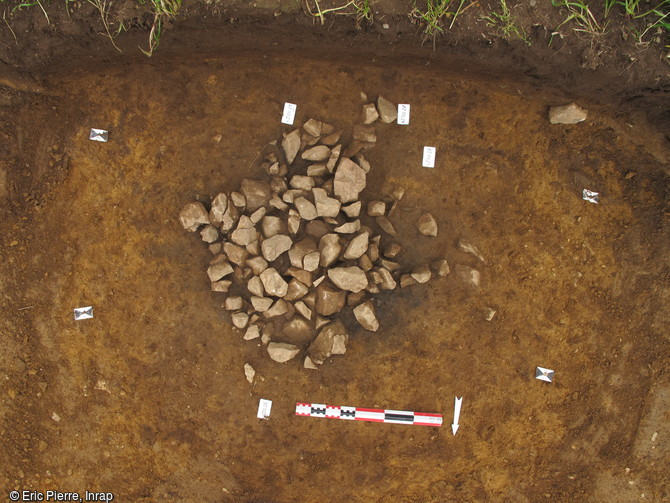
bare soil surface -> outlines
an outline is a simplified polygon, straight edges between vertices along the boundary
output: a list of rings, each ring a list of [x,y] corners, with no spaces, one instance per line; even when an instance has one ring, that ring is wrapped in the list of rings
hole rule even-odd
[[[112,491],[116,501],[281,502],[307,501],[496,502],[670,502],[669,257],[668,66],[647,50],[629,69],[615,58],[595,69],[579,67],[579,43],[527,53],[520,46],[495,40],[481,49],[467,33],[423,48],[415,33],[387,35],[382,22],[414,29],[391,2],[371,27],[357,31],[349,19],[316,29],[301,10],[273,15],[220,8],[214,21],[200,10],[172,28],[151,60],[134,50],[147,36],[137,28],[116,40],[125,53],[117,54],[105,37],[80,31],[83,14],[60,26],[56,15],[34,36],[41,42],[25,52],[31,34],[2,53],[0,192],[0,352],[0,500],[12,490]],[[400,262],[409,267],[440,257],[479,269],[483,279],[476,290],[454,275],[382,295],[377,307],[382,329],[373,335],[346,319],[353,336],[346,355],[335,357],[317,371],[306,371],[297,359],[281,365],[271,361],[261,343],[241,340],[204,272],[212,255],[196,234],[185,233],[176,216],[185,202],[238,188],[241,178],[265,177],[256,160],[260,149],[288,129],[279,122],[284,101],[298,103],[297,125],[314,116],[349,131],[360,117],[361,92],[412,105],[411,125],[377,125],[378,145],[366,155],[373,167],[362,199],[375,199],[401,185],[408,191],[393,222],[405,237]],[[443,428],[321,420],[294,416],[295,401],[443,413]],[[590,111],[586,122],[570,126],[548,124],[547,108],[574,100]],[[441,230],[436,238],[420,237],[413,223],[423,209],[433,213]],[[469,238],[482,252],[483,262],[455,248],[459,237]],[[450,432],[454,396],[464,396],[459,433]],[[422,146],[437,146],[436,169],[421,168]],[[255,419],[259,397],[274,400],[270,421]],[[74,322],[72,308],[94,305],[94,319]],[[108,144],[88,141],[91,126],[111,131]],[[533,379],[537,365],[557,371],[552,384]],[[585,186],[602,193],[599,206],[580,199]],[[253,387],[244,377],[245,362],[259,371]],[[490,322],[485,320],[487,307],[498,311]]]

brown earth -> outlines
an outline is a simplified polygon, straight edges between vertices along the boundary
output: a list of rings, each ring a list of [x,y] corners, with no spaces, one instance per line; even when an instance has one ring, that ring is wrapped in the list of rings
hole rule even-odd
[[[670,501],[670,443],[669,317],[668,68],[660,51],[609,40],[596,70],[580,66],[590,42],[566,36],[560,47],[546,48],[544,31],[534,28],[532,49],[476,30],[474,7],[434,48],[421,42],[398,2],[380,2],[374,25],[356,29],[351,19],[332,17],[333,25],[320,26],[295,7],[274,17],[275,3],[249,10],[241,5],[188,8],[184,20],[169,28],[154,58],[143,57],[135,47],[146,42],[146,14],[137,14],[133,29],[115,41],[125,51],[119,55],[104,36],[84,31],[95,11],[83,4],[70,21],[51,8],[49,25],[39,11],[11,21],[18,40],[2,31],[0,106],[1,318],[0,331],[0,500],[11,490],[112,491],[118,501],[212,501],[593,502]],[[303,370],[298,360],[276,365],[257,343],[241,341],[204,273],[211,255],[196,235],[185,234],[176,217],[184,202],[238,188],[241,178],[264,176],[255,161],[260,148],[286,130],[278,121],[284,101],[298,103],[298,124],[312,116],[350,130],[360,116],[361,92],[413,105],[410,126],[377,125],[378,145],[367,155],[373,167],[363,200],[388,194],[395,185],[408,190],[395,223],[406,237],[400,262],[409,267],[440,256],[481,270],[481,288],[472,291],[455,275],[381,296],[377,309],[382,328],[374,335],[346,320],[353,336],[348,352],[315,371]],[[443,428],[329,421],[294,416],[295,401],[444,413]],[[547,109],[574,99],[590,111],[588,121],[574,126],[549,125]],[[420,238],[412,223],[423,209],[432,212],[441,228],[437,238]],[[464,235],[482,251],[484,264],[454,247]],[[450,433],[454,396],[464,396],[459,434]],[[422,145],[437,146],[436,169],[420,168]],[[275,402],[269,422],[255,418],[259,397]],[[552,385],[533,379],[537,364],[557,370]],[[87,141],[91,126],[110,130],[109,144]],[[74,322],[71,309],[94,305],[95,319]],[[602,193],[599,206],[580,199],[585,185]],[[249,361],[259,372],[255,386],[248,385],[242,368]],[[490,323],[484,320],[488,306],[498,312]]]

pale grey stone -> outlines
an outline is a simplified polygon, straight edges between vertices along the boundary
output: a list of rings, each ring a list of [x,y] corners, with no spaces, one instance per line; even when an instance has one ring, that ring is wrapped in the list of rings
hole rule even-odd
[[[299,129],[296,129],[284,135],[282,142],[282,147],[284,151],[287,162],[290,166],[292,164],[301,146],[301,135]]]
[[[315,251],[305,255],[303,259],[303,269],[310,272],[316,271],[319,267],[320,259],[321,256],[319,251]]]
[[[361,117],[363,124],[371,124],[376,121],[380,117],[375,106],[373,102],[368,104],[363,105],[362,110],[362,117]]]
[[[201,229],[200,233],[202,240],[206,243],[210,244],[216,241],[219,236],[219,231],[214,225],[208,224]]]
[[[423,265],[416,268],[412,271],[411,276],[414,280],[421,284],[425,283],[429,281],[431,277],[431,273],[430,269],[428,265]]]
[[[251,268],[254,274],[258,275],[268,267],[268,263],[263,257],[257,256],[256,257],[248,258],[246,261],[246,265]]]
[[[209,214],[203,205],[198,202],[190,202],[183,207],[179,215],[180,222],[186,231],[195,232],[202,225],[209,224],[210,222]]]
[[[322,282],[316,289],[316,295],[314,307],[317,313],[324,316],[328,316],[340,312],[344,306],[346,298],[346,294],[343,290],[338,289],[327,283]]]
[[[332,173],[339,159],[341,153],[342,145],[336,145],[332,150],[329,158],[326,164],[326,168],[328,172]]]
[[[347,234],[354,233],[359,231],[361,227],[360,220],[356,220],[351,222],[347,222],[333,229],[336,232],[342,234]]]
[[[549,113],[549,119],[551,124],[576,124],[585,120],[588,115],[588,111],[580,107],[575,103],[571,103],[564,106],[551,107]]]
[[[227,195],[224,193],[220,193],[212,200],[211,208],[209,214],[209,218],[211,222],[214,226],[220,226],[223,220],[223,216],[227,209],[229,201]]]
[[[283,279],[276,269],[272,268],[268,268],[260,274],[260,278],[263,284],[265,290],[268,295],[279,297],[282,297],[286,295],[288,287],[288,283]]]
[[[260,312],[264,312],[268,310],[272,305],[273,299],[265,297],[251,296],[251,303],[255,311]]]
[[[334,285],[341,289],[353,292],[357,292],[365,289],[368,284],[368,280],[364,271],[356,266],[352,266],[348,267],[339,267],[329,269],[327,273],[330,280]]]
[[[328,267],[338,258],[342,250],[342,247],[340,243],[340,237],[336,234],[325,234],[320,240],[318,249],[321,255],[320,266],[323,267]]]
[[[282,234],[286,232],[286,225],[280,217],[268,215],[264,217],[261,223],[261,228],[264,238],[270,238],[278,234]]]
[[[260,180],[248,179],[243,179],[241,183],[241,187],[240,189],[246,200],[246,207],[247,211],[254,212],[260,207],[267,206],[273,194],[269,183]]]
[[[245,340],[252,340],[260,337],[260,327],[255,324],[251,324],[247,329],[243,338]]]
[[[391,123],[397,120],[397,107],[393,103],[379,95],[377,102],[377,109],[379,113],[380,120],[385,123]]]
[[[398,237],[397,231],[396,231],[394,226],[386,216],[379,216],[374,218],[378,226],[385,232],[390,235],[394,237]]]
[[[335,172],[334,185],[334,195],[343,203],[357,201],[359,193],[366,187],[366,174],[359,166],[350,159],[346,158],[342,158]]]
[[[231,234],[230,238],[234,243],[241,246],[245,246],[257,240],[258,238],[256,229],[253,227],[248,228],[243,228],[234,230]]]
[[[344,252],[343,257],[346,260],[352,260],[360,258],[367,250],[369,242],[369,232],[362,232],[352,239],[349,243]]]
[[[356,319],[364,329],[375,332],[379,329],[379,322],[376,316],[374,307],[371,301],[367,301],[362,303],[352,310]]]
[[[361,201],[357,201],[353,203],[346,206],[342,206],[342,210],[348,217],[353,218],[358,217],[360,214],[362,205]]]
[[[289,236],[280,234],[270,237],[262,242],[261,246],[263,257],[269,262],[271,262],[291,248],[293,242]]]
[[[334,354],[344,354],[349,337],[344,325],[338,320],[323,327],[314,341],[310,345],[308,349],[308,353],[310,357],[315,363],[322,364],[324,360]],[[333,350],[336,349],[337,353]]]
[[[208,276],[211,282],[215,282],[232,273],[234,268],[226,261],[220,261],[210,265],[207,270]]]
[[[239,296],[231,296],[225,299],[224,305],[225,309],[229,311],[236,311],[242,309],[244,305],[244,300]]]
[[[299,197],[294,202],[295,206],[299,213],[301,218],[309,221],[314,219],[318,217],[317,211],[314,205],[308,200],[304,197]]]
[[[320,217],[336,217],[339,213],[341,205],[340,201],[337,199],[328,197],[327,192],[321,188],[313,188],[312,191],[317,214]]]
[[[450,269],[448,263],[445,259],[439,259],[431,263],[431,267],[434,273],[440,276],[445,276],[450,273]]]
[[[429,212],[424,212],[419,218],[416,223],[417,228],[422,235],[429,236],[437,236],[438,230],[437,223],[434,218]]]
[[[303,125],[303,129],[309,134],[314,137],[320,137],[322,133],[323,123],[320,121],[314,119],[310,119]]]
[[[238,312],[231,315],[231,319],[234,326],[239,329],[244,329],[247,325],[249,321],[249,314],[242,312]]]
[[[303,152],[301,157],[305,160],[319,162],[328,160],[331,154],[331,149],[324,145],[320,145],[311,148]]]
[[[248,254],[247,250],[235,244],[230,242],[223,243],[223,250],[227,256],[229,261],[239,266],[245,265]]]
[[[314,179],[310,176],[298,175],[294,175],[291,179],[289,184],[292,189],[296,189],[305,191],[310,192],[315,185]]]
[[[252,384],[255,376],[256,372],[252,366],[248,363],[245,363],[244,368],[244,370],[245,376],[249,383]]]
[[[375,200],[368,203],[367,210],[367,214],[374,217],[381,216],[385,214],[386,205],[384,202]]]

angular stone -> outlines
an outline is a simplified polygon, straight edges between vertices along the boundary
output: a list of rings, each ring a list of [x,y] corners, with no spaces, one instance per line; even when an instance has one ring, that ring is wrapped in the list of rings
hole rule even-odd
[[[294,209],[290,209],[288,213],[287,224],[288,230],[290,234],[297,234],[300,228],[300,225],[302,220],[298,211]]]
[[[253,227],[247,228],[237,229],[231,233],[230,238],[234,243],[241,246],[245,246],[257,240],[258,239],[257,230]]]
[[[292,344],[274,342],[270,342],[267,347],[268,353],[271,359],[277,362],[282,363],[286,362],[292,359],[300,352],[300,348]]]
[[[374,218],[378,226],[385,232],[390,235],[394,237],[399,237],[393,225],[390,221],[386,216],[379,216]]]
[[[440,276],[445,276],[450,273],[450,269],[448,263],[445,259],[439,259],[431,263],[431,267],[434,273]]]
[[[260,337],[260,327],[255,324],[251,324],[247,329],[243,338],[245,340],[252,340]]]
[[[306,160],[318,162],[328,160],[331,154],[331,149],[324,145],[320,145],[311,148],[302,153],[302,159]]]
[[[343,203],[357,201],[359,193],[366,187],[366,174],[360,167],[348,158],[342,158],[335,173],[334,184],[334,195]]]
[[[351,222],[347,222],[333,229],[336,232],[342,234],[348,234],[353,233],[359,231],[361,227],[360,220],[356,220]]]
[[[342,135],[343,131],[339,130],[329,134],[321,138],[321,143],[325,145],[330,146],[336,145],[339,141]]]
[[[325,280],[325,275],[323,275],[314,280],[313,285],[314,287],[318,287],[321,283],[321,282]]]
[[[287,162],[290,166],[292,164],[301,146],[301,135],[299,129],[296,129],[284,135],[282,142],[282,147],[284,151]]]
[[[217,255],[221,253],[223,248],[221,242],[217,242],[219,243],[214,243],[209,245],[209,249],[212,254],[213,255]]]
[[[354,159],[357,164],[361,167],[366,174],[370,172],[371,168],[370,164],[365,158],[362,154],[358,154]]]
[[[275,324],[270,322],[265,325],[262,330],[261,341],[266,346],[274,337],[277,331]]]
[[[332,149],[330,156],[326,164],[326,168],[328,172],[332,173],[336,165],[341,153],[342,147],[341,145],[338,145]]]
[[[207,224],[201,229],[200,233],[202,240],[206,243],[212,243],[217,240],[219,236],[219,232],[217,228],[211,224]]]
[[[331,231],[331,227],[321,220],[314,220],[309,222],[308,222],[305,230],[308,235],[318,240],[323,236]]]
[[[211,290],[215,292],[227,293],[228,292],[231,285],[232,285],[232,281],[228,280],[220,280],[211,283]]]
[[[247,289],[253,296],[262,297],[264,296],[265,292],[264,286],[259,276],[254,276],[247,282]]]
[[[459,250],[472,255],[479,259],[480,261],[485,262],[483,257],[479,251],[469,240],[465,238],[460,238],[458,244]]]
[[[345,354],[349,336],[343,324],[338,320],[323,327],[316,338],[308,348],[308,353],[310,357],[315,363],[322,364],[324,360],[334,354]]]
[[[313,310],[315,309],[315,305],[316,295],[315,289],[312,289],[302,300],[309,308]]]
[[[245,215],[241,215],[239,219],[237,224],[236,229],[247,229],[254,228],[255,224],[254,223],[249,216]]]
[[[303,125],[303,129],[312,136],[317,137],[321,136],[322,132],[323,123],[314,119],[310,119]]]
[[[317,313],[324,316],[328,316],[340,312],[344,306],[346,298],[346,294],[345,292],[334,287],[326,282],[322,282],[316,289],[315,309]]]
[[[284,324],[280,337],[283,340],[296,344],[305,344],[311,342],[314,337],[314,331],[311,323],[301,317],[295,317],[287,323]]]
[[[273,299],[265,297],[252,296],[250,300],[253,307],[255,311],[260,312],[264,312],[268,310],[272,305]]]
[[[208,267],[207,272],[209,278],[211,282],[215,282],[232,273],[234,268],[226,261],[222,260],[212,264]]]
[[[311,320],[312,316],[312,312],[303,301],[297,301],[294,306],[296,311],[307,320]]]
[[[379,95],[377,102],[377,110],[379,114],[380,120],[385,123],[391,123],[397,120],[397,107],[393,103]]]
[[[320,252],[315,251],[305,255],[303,259],[303,269],[310,272],[316,271],[319,267],[320,259]]]
[[[358,217],[360,214],[362,205],[361,201],[357,201],[353,203],[342,207],[342,210],[348,217],[353,218]]]
[[[376,121],[379,117],[379,115],[375,106],[374,103],[369,103],[362,106],[362,117],[361,117],[363,124],[367,125],[372,123]]]
[[[353,292],[357,292],[365,289],[368,284],[368,280],[364,271],[358,267],[354,266],[342,267],[333,268],[328,270],[328,277],[334,285],[341,289]]]
[[[396,288],[397,284],[389,271],[383,268],[375,268],[374,271],[380,276],[381,280],[380,284],[382,289],[387,290],[392,290]]]
[[[258,275],[262,272],[268,267],[268,263],[263,257],[257,256],[258,257],[253,257],[246,260],[246,265],[251,268],[254,274]]]
[[[362,303],[352,310],[356,319],[364,329],[375,332],[379,329],[379,322],[376,316],[374,307],[371,301],[367,301]]]
[[[339,213],[341,205],[340,201],[334,198],[329,197],[324,189],[320,188],[313,188],[312,191],[317,214],[320,217],[336,217]]]
[[[270,206],[279,210],[280,211],[285,211],[288,209],[288,205],[278,196],[276,194],[270,199],[269,204]]]
[[[244,209],[246,205],[246,200],[244,196],[240,193],[238,192],[232,192],[230,195],[230,200],[237,208]]]
[[[274,195],[280,194],[287,190],[288,188],[285,178],[280,176],[278,177],[272,177],[270,181],[270,186],[272,191]]]
[[[375,143],[377,138],[376,137],[376,132],[374,126],[368,125],[356,125],[353,129],[353,136],[354,140],[358,140],[362,142],[369,143]],[[351,150],[351,144],[350,147]]]
[[[344,260],[352,260],[360,258],[367,250],[369,242],[369,232],[363,232],[352,239],[345,250],[343,256]]]
[[[274,268],[268,268],[259,275],[267,294],[272,296],[281,297],[285,296],[288,288],[288,284]]]
[[[201,203],[197,202],[190,202],[184,206],[179,215],[180,222],[186,231],[195,232],[202,225],[210,223],[209,213]]]
[[[415,284],[418,282],[409,274],[403,274],[400,278],[400,284],[401,288],[404,288]]]
[[[243,329],[247,326],[249,319],[249,314],[242,312],[233,313],[231,317],[232,322],[235,327],[239,329]]]
[[[294,278],[290,281],[288,286],[287,293],[284,297],[285,300],[290,301],[294,301],[299,299],[303,297],[307,294],[309,290],[307,286],[302,283],[298,280]]]
[[[261,246],[263,257],[269,262],[271,262],[291,248],[293,242],[289,236],[278,234],[267,239],[262,242]]]
[[[400,267],[398,263],[391,261],[383,259],[379,260],[381,266],[388,270],[388,271],[393,272],[397,271]]]
[[[244,370],[245,376],[249,383],[252,384],[255,376],[256,372],[253,368],[249,363],[245,363],[244,368]]]
[[[307,147],[312,146],[316,144],[319,138],[312,135],[304,131],[301,135],[301,149],[303,149]]]
[[[329,173],[325,163],[319,163],[317,164],[313,164],[307,167],[307,175],[310,177],[319,177],[324,176]]]
[[[305,255],[309,253],[317,250],[317,246],[314,240],[310,238],[306,238],[298,242],[294,243],[288,253],[289,259],[292,266],[298,268],[303,268],[303,259]]]
[[[262,233],[265,238],[269,238],[282,233],[286,233],[286,226],[280,217],[274,216],[265,216],[262,221],[261,225]]]
[[[312,285],[312,273],[295,267],[291,267],[286,270],[286,274],[296,279],[308,287]]]
[[[224,305],[225,309],[229,311],[236,311],[242,309],[244,305],[244,300],[239,296],[231,296],[225,299]]]
[[[309,221],[314,219],[318,217],[317,211],[314,205],[308,200],[304,197],[300,197],[296,199],[294,203],[298,211],[301,218]]]
[[[384,248],[384,256],[390,259],[392,259],[396,257],[402,252],[402,248],[400,244],[394,242],[389,244]]]
[[[328,267],[339,258],[342,248],[340,241],[340,237],[336,234],[331,233],[323,236],[320,240],[318,249],[321,255],[320,264],[321,267]]]
[[[588,115],[588,111],[580,107],[574,102],[564,106],[551,107],[549,111],[549,119],[551,124],[576,124],[585,120]]]
[[[278,299],[267,311],[262,314],[267,319],[273,318],[275,317],[282,316],[289,312],[288,303],[283,299]]]
[[[316,370],[318,369],[318,367],[309,356],[306,356],[304,360],[304,367],[305,369]]]
[[[480,272],[468,266],[462,265],[455,265],[455,271],[458,276],[471,287],[475,288],[479,287],[480,281]]]
[[[257,224],[265,215],[267,211],[265,207],[261,207],[254,212],[253,213],[249,218],[253,224]]]
[[[241,189],[240,189],[246,200],[246,209],[251,212],[255,211],[259,208],[268,205],[273,194],[269,183],[259,180],[247,179],[243,179],[241,183]]]
[[[216,226],[220,226],[223,220],[223,216],[227,209],[229,203],[228,196],[224,193],[220,193],[212,200],[211,208],[209,214],[209,218],[211,223]]]
[[[379,258],[379,248],[378,244],[377,244],[371,240],[370,245],[369,243],[367,254],[372,262],[376,262]]]
[[[296,175],[291,178],[289,186],[293,189],[296,189],[306,191],[311,191],[315,184],[314,179],[310,176]]]
[[[430,213],[426,212],[419,218],[416,224],[419,231],[422,235],[431,236],[437,236],[438,228],[436,221]]]
[[[239,216],[239,211],[236,206],[232,204],[228,204],[227,208],[222,217],[222,221],[220,225],[220,229],[224,232],[227,232],[234,228],[238,220]]]
[[[255,256],[260,254],[260,234],[258,239],[249,244],[245,246],[246,252],[247,250],[248,255]]]
[[[373,264],[367,254],[363,254],[359,259],[358,266],[365,271],[369,271],[373,268]]]
[[[431,273],[430,269],[428,265],[423,265],[414,269],[411,274],[411,277],[419,283],[421,284],[425,283],[429,281],[431,277]]]
[[[227,242],[223,244],[223,250],[231,262],[239,266],[245,265],[248,252],[243,248],[233,243]]]

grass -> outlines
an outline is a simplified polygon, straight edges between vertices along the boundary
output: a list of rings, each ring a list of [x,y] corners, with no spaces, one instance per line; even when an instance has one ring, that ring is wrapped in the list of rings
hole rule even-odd
[[[444,33],[443,24],[444,26],[449,19],[450,21],[448,28],[451,29],[459,15],[473,3],[469,4],[464,10],[463,6],[467,0],[427,0],[425,10],[419,8],[415,0],[414,7],[410,13],[410,17],[422,24],[424,33],[424,40],[432,39],[434,46],[437,35]],[[457,4],[456,9],[452,8]]]
[[[499,0],[500,4],[500,11],[492,11],[490,15],[482,17],[483,19],[489,27],[494,27],[505,38],[510,39],[517,38],[523,41],[528,46],[532,45],[524,29],[516,24],[516,21],[512,15],[508,6],[506,0]]]
[[[115,42],[115,38],[125,29],[125,25],[121,22],[117,30],[114,32],[110,29],[109,12],[111,4],[106,0],[86,0],[98,10],[107,36],[115,48],[120,52],[122,52]],[[66,1],[66,11],[67,9],[67,0]]]
[[[152,8],[154,15],[153,21],[149,35],[149,45],[147,50],[140,48],[143,53],[150,57],[159,45],[163,33],[164,25],[166,22],[176,17],[181,7],[182,0],[149,0],[149,4]],[[139,3],[143,4],[144,0]]]
[[[605,34],[607,30],[607,22],[603,23],[599,22],[590,9],[582,0],[551,0],[553,6],[566,9],[568,13],[567,17],[556,28],[552,34],[552,41],[554,35],[560,35],[560,28],[569,23],[574,24],[572,30],[578,33],[584,34],[588,36],[591,43]],[[551,46],[551,39],[549,43]]]
[[[306,11],[313,17],[319,20],[321,25],[325,25],[325,18],[326,14],[334,13],[335,15],[354,16],[356,20],[356,25],[359,26],[364,22],[373,23],[373,14],[372,9],[368,0],[352,0],[342,5],[326,9],[322,9],[319,0],[312,0],[315,10],[314,12],[310,6],[309,0],[305,0]]]

